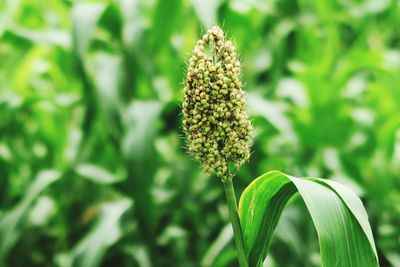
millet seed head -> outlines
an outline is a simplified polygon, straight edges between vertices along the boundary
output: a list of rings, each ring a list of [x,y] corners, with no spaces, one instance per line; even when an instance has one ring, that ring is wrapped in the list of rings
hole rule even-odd
[[[223,31],[215,25],[198,41],[193,51],[189,62],[184,90],[183,111],[183,129],[186,135],[189,153],[202,164],[204,171],[209,174],[215,174],[222,179],[231,179],[235,171],[249,159],[252,139],[252,126],[247,113],[247,105],[242,87],[241,76],[241,67],[235,51],[235,47],[231,41],[225,39]],[[211,52],[211,56],[206,53],[207,46]]]

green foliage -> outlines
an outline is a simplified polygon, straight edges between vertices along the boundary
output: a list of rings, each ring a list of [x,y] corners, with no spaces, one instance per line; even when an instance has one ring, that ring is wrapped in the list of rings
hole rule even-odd
[[[243,80],[255,133],[250,162],[242,167],[234,181],[238,193],[265,170],[278,169],[296,176],[325,177],[348,186],[361,197],[369,216],[381,266],[400,267],[400,179],[400,118],[398,114],[400,107],[400,8],[397,0],[335,1],[304,0],[258,1],[174,1],[154,0],[66,1],[5,0],[0,5],[0,266],[96,266],[235,266],[236,259],[231,232],[225,229],[228,214],[220,182],[214,177],[205,176],[194,162],[187,158],[182,132],[180,107],[186,62],[196,42],[211,24],[218,23],[236,44],[243,68]],[[270,252],[264,266],[308,267],[321,266],[318,241],[313,224],[303,204],[295,199],[282,214],[270,244]],[[105,235],[96,240],[98,230]]]
[[[315,226],[319,240],[322,266],[378,266],[378,258],[372,233],[366,212],[361,202],[356,195],[339,183],[313,178],[296,178],[276,171],[272,171],[265,174],[256,179],[246,188],[241,197],[239,207],[239,212],[250,266],[261,266],[267,254],[274,230],[286,204],[297,191],[305,203]]]

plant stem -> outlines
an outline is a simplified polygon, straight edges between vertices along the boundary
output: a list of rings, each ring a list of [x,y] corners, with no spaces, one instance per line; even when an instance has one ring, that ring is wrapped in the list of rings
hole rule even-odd
[[[240,267],[249,267],[248,263],[245,249],[243,235],[240,222],[237,206],[236,198],[232,181],[232,179],[222,180],[223,184],[225,193],[228,206],[229,214],[233,229],[234,234],[234,238],[238,259]]]

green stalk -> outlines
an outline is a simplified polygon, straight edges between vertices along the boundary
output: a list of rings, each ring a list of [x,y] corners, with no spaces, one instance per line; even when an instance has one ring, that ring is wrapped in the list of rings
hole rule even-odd
[[[228,206],[229,214],[233,229],[234,234],[234,238],[238,259],[240,267],[249,267],[248,263],[245,249],[243,235],[240,222],[237,205],[236,198],[232,181],[232,179],[222,180],[223,184],[225,193]]]

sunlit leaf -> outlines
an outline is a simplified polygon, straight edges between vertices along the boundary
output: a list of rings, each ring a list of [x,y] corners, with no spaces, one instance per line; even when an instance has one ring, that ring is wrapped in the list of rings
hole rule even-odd
[[[73,41],[77,51],[78,55],[82,58],[86,52],[89,45],[90,41],[93,36],[93,32],[96,26],[99,19],[103,13],[106,7],[106,5],[102,3],[79,3],[74,6],[72,13],[72,18],[74,26],[73,31]]]
[[[114,183],[120,180],[122,180],[118,176],[113,174],[101,167],[96,165],[90,164],[81,164],[76,167],[76,172],[83,177],[100,184],[109,184]]]
[[[46,30],[44,31],[37,31],[21,28],[14,27],[9,29],[8,28],[8,32],[22,38],[38,44],[51,45],[60,46],[66,48],[70,48],[71,44],[71,39],[69,33],[65,31]]]
[[[76,246],[73,250],[72,256],[73,266],[81,267],[85,267],[89,266],[94,267],[99,266],[108,248],[118,241],[122,234],[120,225],[120,221],[123,214],[129,209],[132,203],[129,199],[124,199],[105,205],[101,210],[96,225],[92,229]]]
[[[310,178],[296,178],[273,170],[261,176],[252,182],[243,193],[240,199],[239,212],[250,266],[260,266],[266,256],[271,239],[279,219],[286,204],[297,191],[304,201],[313,221],[319,240],[322,264],[327,267],[340,266],[351,266],[355,267],[372,266],[378,266],[378,259],[367,216],[361,202],[355,194],[341,185],[320,179]]]
[[[33,202],[43,190],[56,181],[61,177],[61,173],[55,170],[47,170],[39,173],[36,177],[21,201],[11,210],[7,212],[0,217],[0,265],[2,265],[1,262],[9,251],[16,243],[20,239],[26,223],[25,216],[28,215],[28,212],[31,207]]]
[[[144,15],[140,13],[141,7],[141,2],[137,0],[119,0],[118,2],[124,22],[123,29],[122,28],[123,40],[129,45],[137,45],[142,33],[144,26],[145,26],[143,20]]]
[[[93,79],[97,92],[99,103],[102,109],[106,113],[107,117],[111,122],[115,122],[116,118],[115,117],[121,106],[120,92],[122,75],[123,71],[122,58],[119,56],[106,54],[102,53],[97,53],[95,57],[93,68]]]
[[[129,255],[131,255],[139,264],[139,266],[144,267],[152,267],[151,261],[148,254],[148,251],[145,246],[137,245],[136,246],[132,245],[125,248],[125,252]]]
[[[152,142],[155,134],[156,128],[155,126],[156,120],[160,114],[162,106],[160,102],[152,101],[135,101],[130,105],[125,114],[125,121],[127,130],[127,134],[124,139],[123,146],[123,150],[127,158],[138,160],[144,159],[151,154],[151,150],[154,149]]]
[[[153,178],[156,167],[155,152],[154,144],[157,131],[157,123],[161,112],[162,104],[156,101],[133,101],[126,111],[124,121],[126,131],[126,135],[124,136],[122,145],[124,154],[129,163],[128,172],[128,179],[126,182],[126,187],[135,200],[135,205],[138,219],[140,226],[144,229],[141,233],[149,243],[155,242],[154,229],[157,222],[156,209],[152,195]]]
[[[233,238],[233,233],[231,225],[226,225],[221,231],[217,238],[215,240],[210,246],[203,258],[201,262],[201,266],[204,267],[209,267],[213,266],[214,262],[219,255],[227,245]]]
[[[292,124],[285,112],[287,110],[287,106],[283,103],[275,102],[269,100],[263,99],[261,95],[255,94],[249,94],[248,99],[250,111],[255,115],[258,115],[263,117],[275,127],[281,134],[285,136],[290,140],[295,140],[296,138]]]
[[[220,4],[220,0],[191,0],[191,3],[196,13],[204,28],[205,29],[207,29],[217,23],[217,10]]]

